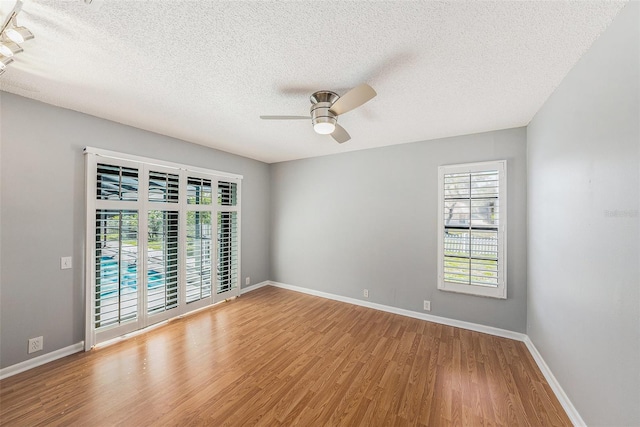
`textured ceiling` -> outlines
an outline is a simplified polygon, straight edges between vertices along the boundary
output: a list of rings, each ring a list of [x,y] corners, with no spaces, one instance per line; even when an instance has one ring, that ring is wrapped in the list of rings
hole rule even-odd
[[[267,162],[280,161],[526,125],[575,63],[623,7],[626,1],[529,2],[525,1],[388,2],[338,1],[259,2],[94,0],[90,6],[81,0],[26,0],[18,22],[32,30],[36,38],[23,44],[24,51],[0,78],[0,90]],[[308,115],[310,93],[322,88],[341,94],[364,81],[374,87],[379,95],[364,106],[340,117],[339,123],[349,131],[353,139],[340,146],[329,137],[314,134],[310,121],[261,121],[259,114]],[[15,1],[0,0],[3,17]]]

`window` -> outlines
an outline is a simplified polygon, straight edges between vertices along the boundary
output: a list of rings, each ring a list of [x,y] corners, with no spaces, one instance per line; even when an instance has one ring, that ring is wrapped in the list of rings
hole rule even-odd
[[[439,171],[438,254],[438,288],[443,290],[505,299],[507,295],[506,288],[506,161],[499,161],[456,165],[440,166]]]
[[[217,229],[218,241],[218,262],[217,266],[218,284],[216,292],[220,293],[228,291],[238,279],[237,222],[237,212],[232,210],[236,205],[237,197],[237,184],[228,182],[219,182],[218,187],[218,203],[222,206],[224,210],[218,213]]]
[[[178,190],[179,176],[176,174],[159,172],[155,171],[149,171],[149,201],[155,202],[178,203],[178,199],[179,189]]]
[[[149,210],[148,215],[147,269],[147,307],[148,313],[156,313],[178,307],[178,282],[179,212],[173,211]]]
[[[97,168],[96,198],[102,200],[113,200],[136,201],[138,190],[138,169],[100,163]]]
[[[101,328],[119,324],[137,318],[138,295],[136,290],[137,274],[138,212],[133,210],[115,210],[97,209],[95,219],[95,280],[94,295],[95,305],[92,315],[95,328]]]
[[[218,238],[218,262],[217,267],[218,283],[217,292],[220,293],[227,291],[237,282],[237,254],[238,256],[237,247],[238,242],[237,235],[237,212],[220,212],[218,215],[218,226],[217,230]]]
[[[87,147],[87,261],[86,268],[87,310],[85,348],[89,349],[97,343],[114,338],[239,294],[240,260],[240,176],[95,149]]]
[[[186,301],[189,303],[211,296],[211,269],[212,263],[211,258],[212,254],[211,217],[211,212],[188,211],[187,217],[186,282],[187,287],[186,292],[187,296]]]

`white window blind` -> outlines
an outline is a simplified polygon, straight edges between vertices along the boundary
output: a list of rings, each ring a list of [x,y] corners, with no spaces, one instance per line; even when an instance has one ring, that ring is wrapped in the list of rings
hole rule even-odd
[[[94,290],[95,306],[93,314],[93,321],[96,328],[103,328],[136,319],[137,315],[138,294],[137,290],[138,270],[138,212],[131,210],[107,210],[101,209],[96,211],[95,232],[96,239],[95,246],[95,285]]]
[[[232,289],[237,285],[238,273],[238,257],[237,216],[237,212],[220,212],[218,215],[218,228],[217,232],[218,238],[218,262],[217,269],[218,281],[217,292],[219,293],[228,291]]]
[[[189,211],[187,214],[187,243],[186,266],[186,301],[189,303],[211,296],[211,277],[212,259],[211,212],[207,211]]]
[[[237,184],[235,183],[220,181],[218,184],[218,203],[223,206],[236,206],[237,198]]]
[[[147,307],[148,313],[155,313],[177,307],[178,302],[178,261],[179,213],[175,211],[150,210],[148,214],[147,272]]]
[[[217,284],[216,293],[226,292],[235,288],[238,280],[238,255],[237,212],[224,210],[218,213],[217,224],[218,248],[217,279]],[[222,181],[218,183],[218,202],[221,206],[226,207],[236,206],[237,196],[237,185],[234,183]]]
[[[212,205],[212,184],[210,179],[189,177],[187,184],[187,203],[190,205]]]
[[[506,254],[505,250],[506,196],[506,173],[504,161],[460,165],[442,166],[439,169],[439,281],[438,285],[440,289],[493,297],[506,298]]]
[[[189,210],[187,214],[187,230],[186,281],[187,285],[186,294],[186,303],[192,303],[212,296],[212,288],[213,245],[212,234],[212,209],[213,205],[212,196],[212,180],[207,178],[190,176],[187,179],[187,204]]]
[[[97,199],[104,200],[136,201],[138,197],[138,169],[101,163],[97,167],[97,175],[96,192]]]
[[[166,173],[154,171],[149,171],[149,201],[155,202],[178,203],[179,188],[178,190],[179,176],[176,174]]]

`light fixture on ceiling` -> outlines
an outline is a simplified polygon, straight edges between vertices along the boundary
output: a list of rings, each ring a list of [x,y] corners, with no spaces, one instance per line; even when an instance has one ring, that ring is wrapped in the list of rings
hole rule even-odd
[[[27,40],[33,39],[34,37],[30,30],[23,26],[19,26],[21,27],[7,28],[4,33],[9,39],[15,43],[21,43]]]
[[[13,63],[13,56],[23,51],[22,47],[17,44],[34,38],[33,33],[25,27],[17,25],[17,14],[21,11],[23,3],[22,0],[17,0],[13,10],[10,12],[0,28],[0,75],[4,73],[8,64]]]
[[[0,44],[0,54],[6,57],[11,57],[14,55],[23,51],[22,47],[15,43],[11,41],[5,41],[1,43]]]
[[[317,121],[313,126],[315,132],[319,134],[323,134],[324,135],[333,133],[335,130],[335,123],[329,122],[331,121]]]
[[[311,103],[312,101],[311,114],[313,128],[316,133],[324,135],[332,134],[336,128],[337,118],[335,113],[330,110],[331,105],[340,97],[336,93],[329,91],[318,91],[311,95]]]
[[[3,55],[0,55],[0,75],[5,72],[7,64],[8,65],[14,61],[12,57],[8,57]]]

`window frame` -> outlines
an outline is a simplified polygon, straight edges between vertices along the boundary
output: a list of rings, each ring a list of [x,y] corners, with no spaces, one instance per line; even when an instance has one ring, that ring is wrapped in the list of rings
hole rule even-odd
[[[502,299],[507,299],[507,223],[508,218],[507,209],[507,160],[502,160],[460,164],[442,165],[438,167],[438,213],[437,217],[438,243],[438,250],[437,261],[438,267],[437,286],[438,290]],[[498,184],[499,217],[497,229],[498,251],[497,261],[498,265],[497,271],[498,277],[497,286],[486,286],[445,281],[445,256],[444,245],[445,225],[444,221],[445,199],[445,175],[449,174],[487,172],[490,171],[498,171]],[[469,230],[474,229],[470,223]]]

